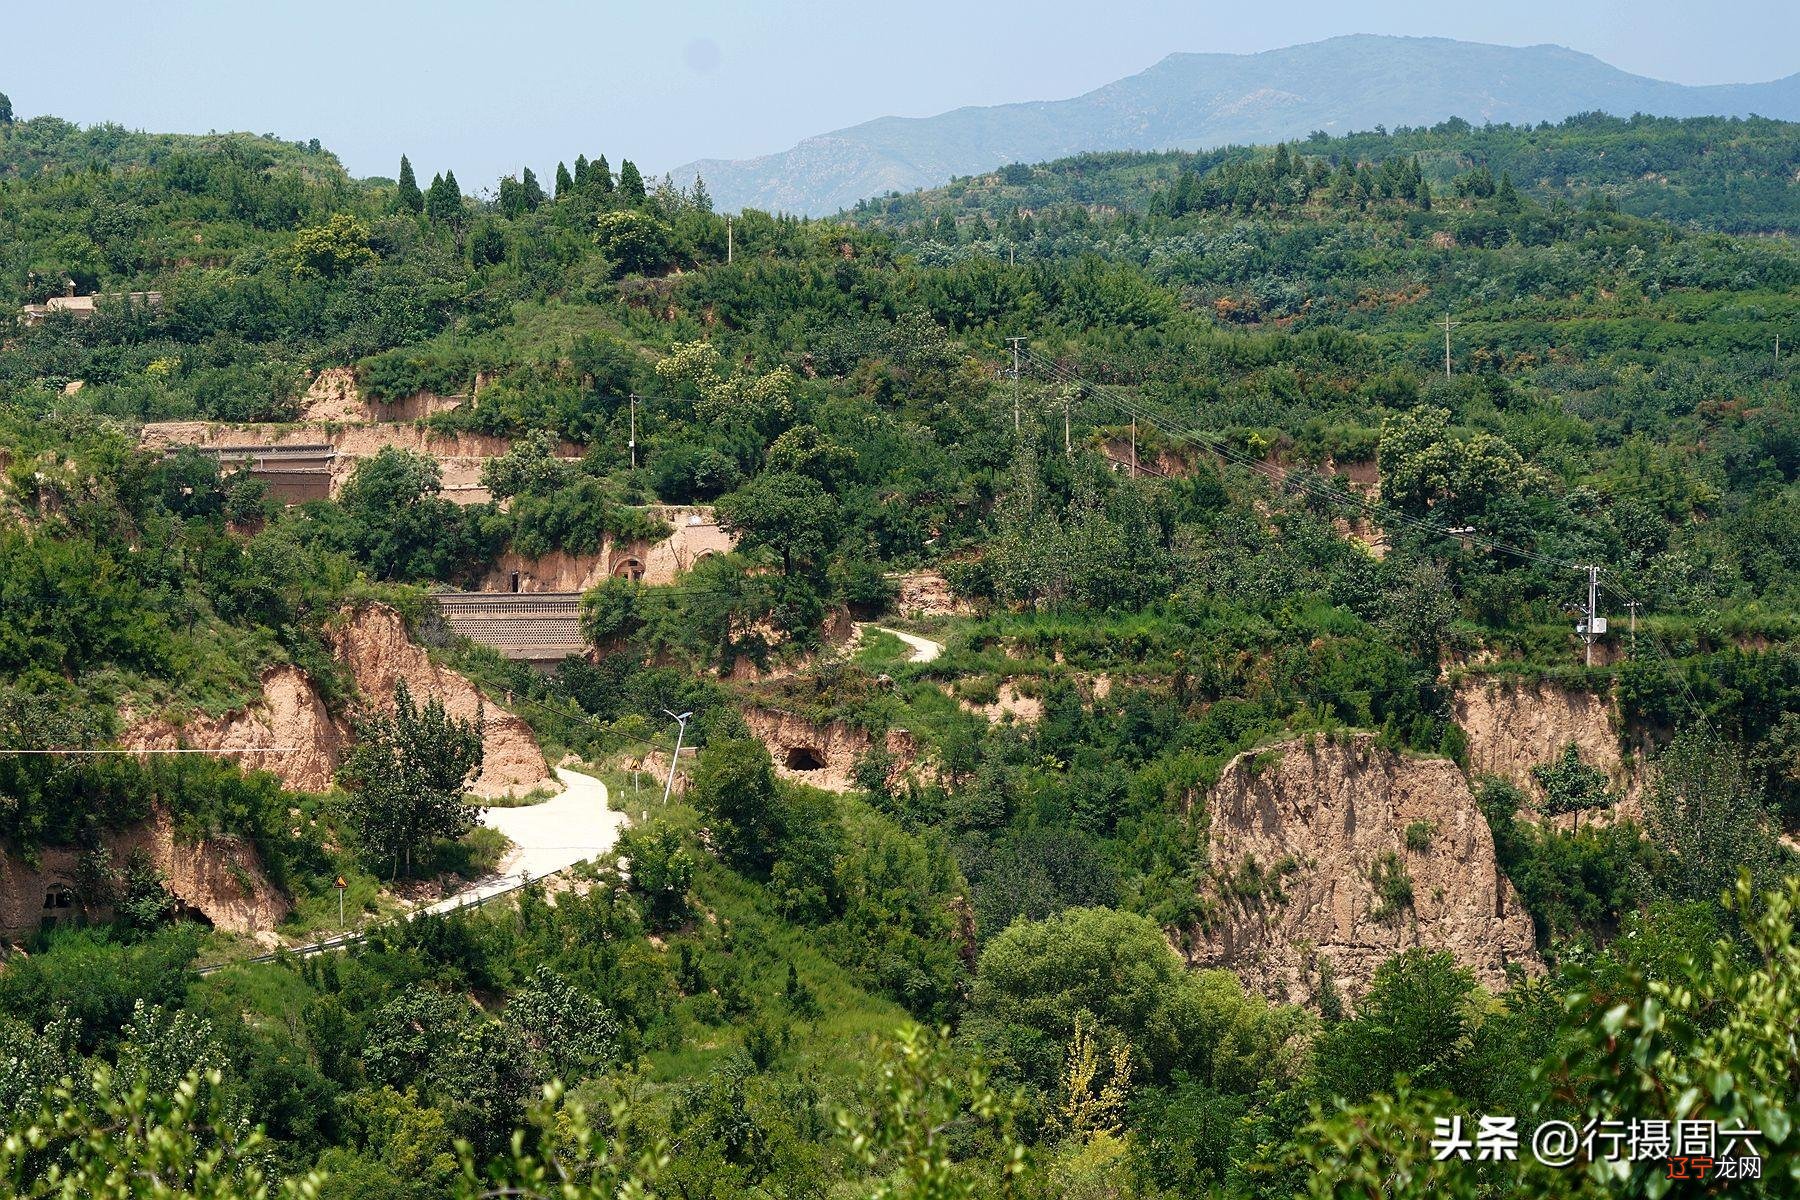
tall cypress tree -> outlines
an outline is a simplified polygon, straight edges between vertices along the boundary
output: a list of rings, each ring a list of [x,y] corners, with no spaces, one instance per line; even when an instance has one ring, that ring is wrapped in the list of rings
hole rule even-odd
[[[589,181],[590,171],[589,163],[584,154],[578,154],[575,164],[573,182],[577,188],[584,188]]]
[[[622,198],[632,204],[640,204],[646,199],[647,193],[641,174],[635,164],[629,158],[621,161],[618,183],[618,191]]]
[[[397,199],[401,207],[415,214],[422,212],[424,208],[424,197],[418,186],[413,168],[407,156],[403,155],[401,159],[397,190]]]
[[[559,161],[556,172],[554,190],[555,198],[561,199],[575,188],[575,184],[566,165]]]
[[[460,216],[462,204],[460,188],[455,179],[453,172],[446,172],[442,177],[435,177],[427,195],[426,212],[431,219],[448,222],[455,222]]]
[[[521,215],[527,208],[523,186],[511,175],[502,178],[499,184],[498,202],[503,215],[509,219],[514,219]]]
[[[601,154],[589,167],[589,183],[596,192],[602,194],[611,194],[614,190],[614,183],[609,164],[605,156]]]
[[[522,173],[522,183],[525,203],[528,210],[536,210],[545,200],[545,194],[536,176],[530,168],[526,166]]]
[[[0,93],[0,125],[11,125],[14,121],[14,114],[11,99],[4,93]]]

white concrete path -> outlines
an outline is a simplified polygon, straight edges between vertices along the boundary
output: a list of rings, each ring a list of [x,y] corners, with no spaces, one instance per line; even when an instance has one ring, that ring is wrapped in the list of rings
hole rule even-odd
[[[600,779],[560,767],[555,772],[564,785],[564,792],[536,804],[513,807],[495,807],[482,810],[481,823],[504,834],[515,844],[502,862],[502,873],[418,911],[437,913],[464,907],[525,883],[553,875],[611,850],[627,820],[625,815],[608,808],[608,789]]]
[[[860,634],[862,630],[870,629],[896,637],[908,645],[912,652],[909,660],[916,663],[931,662],[945,651],[944,645],[921,636],[868,623],[863,623],[856,626]]]
[[[608,790],[601,779],[559,767],[555,772],[565,786],[563,792],[535,805],[482,810],[481,823],[500,830],[515,844],[503,861],[503,873],[482,881],[436,903],[406,911],[398,919],[410,920],[424,913],[445,913],[469,906],[562,871],[611,849],[628,820],[608,807]],[[283,953],[304,957],[355,944],[363,939],[366,931],[348,932],[306,945],[286,948]],[[267,961],[277,956],[274,952],[199,968],[198,973],[204,976],[236,963]]]

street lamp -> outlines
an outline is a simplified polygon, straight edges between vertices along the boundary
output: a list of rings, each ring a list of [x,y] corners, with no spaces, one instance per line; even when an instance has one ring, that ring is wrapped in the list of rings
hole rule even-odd
[[[664,803],[668,803],[672,790],[673,778],[684,738],[686,724],[693,714],[689,712],[677,714],[665,708],[664,712],[677,721],[679,726],[677,743],[671,761],[667,781],[665,786]]]

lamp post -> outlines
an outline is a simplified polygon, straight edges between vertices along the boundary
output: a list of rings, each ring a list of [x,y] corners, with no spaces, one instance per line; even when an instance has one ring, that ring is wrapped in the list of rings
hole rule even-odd
[[[665,786],[664,803],[668,803],[672,790],[673,779],[685,735],[685,727],[692,715],[691,711],[678,714],[664,708],[665,713],[678,722],[678,737],[674,753],[671,760],[667,781]]]

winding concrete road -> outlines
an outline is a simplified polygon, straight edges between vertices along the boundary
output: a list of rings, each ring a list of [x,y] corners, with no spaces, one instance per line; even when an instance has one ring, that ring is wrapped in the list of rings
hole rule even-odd
[[[515,844],[503,861],[501,874],[418,911],[445,912],[472,904],[520,885],[558,873],[582,861],[595,858],[611,849],[626,821],[625,815],[608,808],[608,788],[596,777],[558,767],[555,773],[564,785],[564,791],[535,805],[484,808],[480,823],[504,834]]]
[[[608,807],[608,789],[601,779],[558,767],[555,772],[564,785],[564,792],[535,805],[483,809],[481,823],[502,832],[515,844],[502,861],[503,872],[433,904],[405,911],[398,919],[408,921],[424,913],[443,913],[474,905],[603,854],[613,847],[627,819]],[[367,936],[363,929],[284,949],[282,953],[304,957],[353,945]],[[269,961],[277,955],[273,952],[200,967],[197,973],[207,975],[231,965]]]
[[[921,636],[890,628],[865,623],[857,626],[858,631],[869,630],[888,634],[904,642],[911,650],[910,661],[916,663],[931,662],[945,651],[944,645]]]

